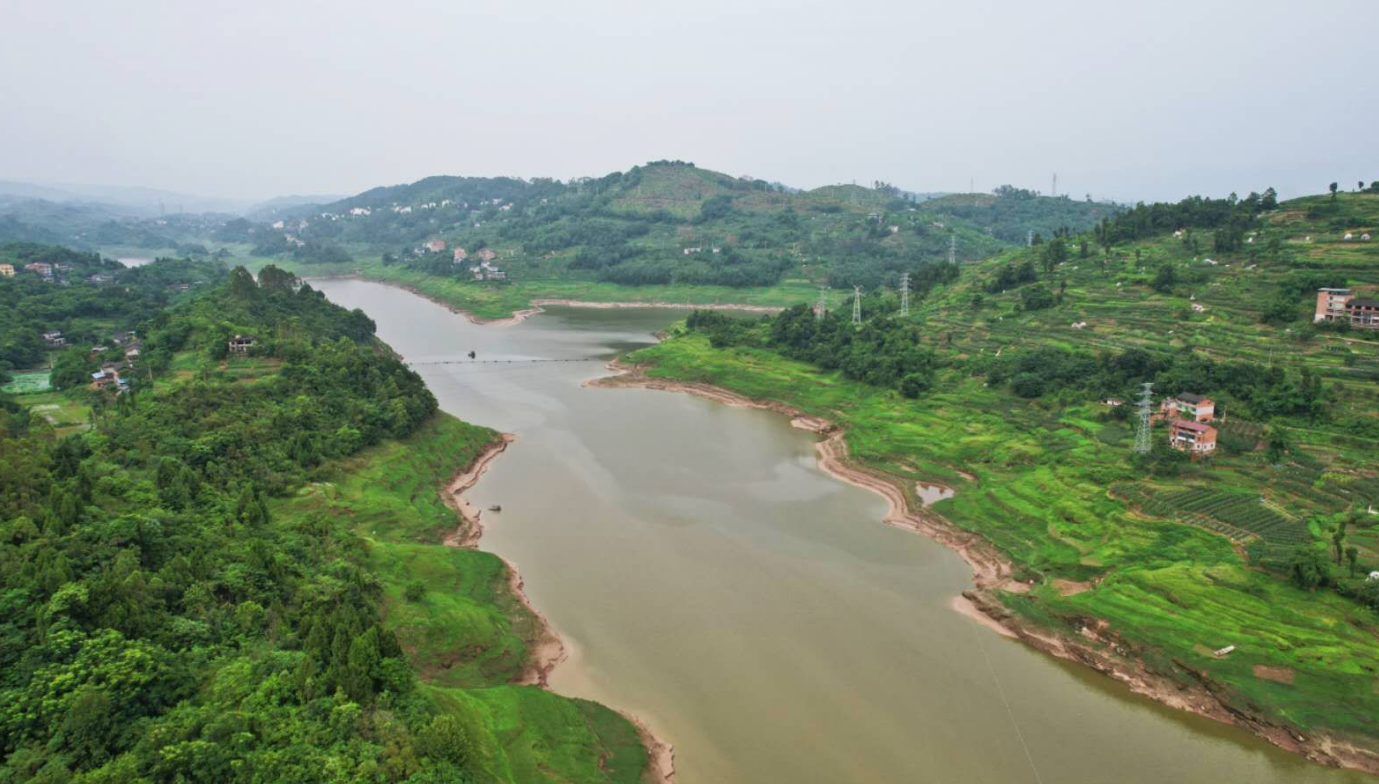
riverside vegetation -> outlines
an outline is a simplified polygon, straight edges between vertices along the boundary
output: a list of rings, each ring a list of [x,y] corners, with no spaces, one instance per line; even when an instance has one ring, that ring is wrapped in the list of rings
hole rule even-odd
[[[78,333],[98,326],[137,330],[143,339],[141,365],[129,391],[116,397],[75,384],[49,394],[85,407],[90,419],[57,429],[29,410],[33,396],[0,396],[0,748],[0,780],[10,782],[407,782],[639,781],[648,757],[631,722],[601,706],[517,684],[542,626],[511,590],[509,568],[494,555],[440,544],[459,519],[440,497],[442,485],[498,440],[498,434],[442,414],[421,380],[378,341],[367,316],[339,308],[289,274],[270,267],[253,277],[202,264],[203,290],[166,302],[135,287],[107,311],[94,312],[85,281],[33,291],[23,279],[0,279],[0,297],[27,296],[25,318],[42,317]],[[127,273],[162,280],[186,274],[182,263],[167,259]],[[88,369],[100,360],[83,347],[59,351],[54,364]],[[240,332],[257,337],[250,355],[227,357],[226,339]]]
[[[902,319],[894,291],[877,290],[863,300],[863,326],[835,310],[819,321],[804,305],[753,322],[697,312],[665,342],[631,355],[652,378],[712,384],[755,399],[777,401],[841,426],[853,461],[896,482],[919,509],[915,483],[940,481],[958,491],[932,508],[951,525],[980,535],[1012,563],[1019,583],[981,598],[988,611],[1013,626],[1082,646],[1158,681],[1162,699],[1204,688],[1203,712],[1239,722],[1320,760],[1375,770],[1379,740],[1379,581],[1365,579],[1379,564],[1379,465],[1379,343],[1372,334],[1310,323],[1317,286],[1379,287],[1379,244],[1359,239],[1379,228],[1379,194],[1334,194],[1277,203],[1269,194],[1138,207],[1080,234],[1060,231],[1048,241],[964,267],[953,281],[939,275],[912,295],[912,314]],[[1145,380],[1162,396],[1191,391],[1216,399],[1222,440],[1214,458],[1193,463],[1167,447],[1164,427],[1154,428],[1152,454],[1135,457],[1132,405],[1107,406],[1107,397],[1131,402]]]

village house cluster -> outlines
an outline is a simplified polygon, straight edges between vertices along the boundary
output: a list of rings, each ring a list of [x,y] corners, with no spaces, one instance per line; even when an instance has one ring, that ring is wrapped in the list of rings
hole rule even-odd
[[[1174,397],[1164,399],[1161,404],[1158,418],[1165,420],[1169,423],[1169,443],[1172,448],[1187,452],[1194,459],[1210,454],[1215,450],[1217,441],[1217,429],[1209,424],[1215,417],[1215,405],[1212,400],[1192,393],[1181,393]]]
[[[131,331],[112,337],[112,343],[123,350],[124,361],[103,361],[98,370],[91,374],[90,389],[95,390],[113,390],[118,394],[123,394],[129,390],[134,367],[140,356],[141,343],[135,332]],[[106,345],[91,346],[88,357],[94,360],[108,353],[111,347]],[[44,337],[49,341],[50,345],[60,345],[66,342],[59,333],[45,333]],[[48,337],[53,334],[56,340],[63,341],[56,344]]]
[[[1349,324],[1352,328],[1369,329],[1379,329],[1379,301],[1371,297],[1358,297],[1349,288],[1322,288],[1318,290],[1314,315],[1314,323],[1328,322]]]

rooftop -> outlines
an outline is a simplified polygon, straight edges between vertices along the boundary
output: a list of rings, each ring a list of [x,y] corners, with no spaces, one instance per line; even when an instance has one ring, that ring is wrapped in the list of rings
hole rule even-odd
[[[1198,433],[1202,433],[1214,431],[1214,427],[1193,421],[1185,420],[1174,420],[1171,424],[1174,429],[1186,430]]]

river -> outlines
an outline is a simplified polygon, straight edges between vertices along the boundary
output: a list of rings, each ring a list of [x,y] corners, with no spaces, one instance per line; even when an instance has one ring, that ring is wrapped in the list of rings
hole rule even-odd
[[[675,746],[679,784],[960,782],[1094,784],[1109,782],[1373,782],[1367,776],[1322,768],[1237,730],[1136,697],[1103,676],[1030,650],[951,610],[948,602],[971,584],[969,568],[954,553],[927,539],[880,523],[886,505],[878,496],[835,480],[815,466],[814,437],[768,411],[733,408],[684,394],[635,389],[586,389],[581,382],[606,373],[598,361],[446,364],[473,349],[481,360],[607,357],[645,343],[683,311],[554,309],[515,325],[482,327],[408,292],[354,279],[312,282],[340,305],[361,308],[377,321],[379,334],[421,372],[445,411],[518,436],[470,494],[479,509],[501,503],[502,513],[485,512],[482,546],[516,563],[531,600],[564,638],[573,655],[551,674],[552,689],[632,712]]]

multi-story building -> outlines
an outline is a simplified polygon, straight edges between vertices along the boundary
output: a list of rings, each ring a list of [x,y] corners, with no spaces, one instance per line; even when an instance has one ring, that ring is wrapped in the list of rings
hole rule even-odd
[[[1217,432],[1214,427],[1199,422],[1180,419],[1175,419],[1169,422],[1169,443],[1172,448],[1187,452],[1194,458],[1212,453],[1216,447]]]
[[[1379,300],[1368,297],[1358,297],[1348,288],[1323,288],[1318,290],[1314,322],[1327,322],[1348,323],[1351,327],[1365,329],[1379,329]]]
[[[1162,402],[1160,412],[1165,418],[1172,419],[1180,418],[1198,422],[1210,422],[1214,417],[1214,401],[1198,395],[1189,393],[1181,393],[1174,397],[1166,399]]]

